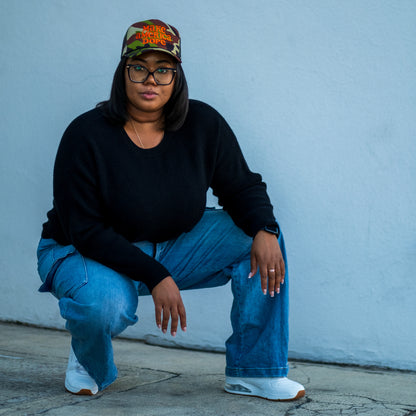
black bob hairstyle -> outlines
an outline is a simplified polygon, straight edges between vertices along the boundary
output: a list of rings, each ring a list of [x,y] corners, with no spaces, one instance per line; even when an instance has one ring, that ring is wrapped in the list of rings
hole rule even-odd
[[[170,131],[176,131],[182,126],[187,116],[189,104],[188,92],[188,88],[184,72],[180,63],[177,63],[176,70],[177,68],[172,95],[164,108],[164,113],[165,117],[164,124],[164,129]],[[103,110],[105,116],[114,124],[123,125],[130,119],[127,110],[127,98],[125,84],[125,69],[127,58],[122,58],[114,74],[110,97],[109,100],[98,103],[97,106]]]

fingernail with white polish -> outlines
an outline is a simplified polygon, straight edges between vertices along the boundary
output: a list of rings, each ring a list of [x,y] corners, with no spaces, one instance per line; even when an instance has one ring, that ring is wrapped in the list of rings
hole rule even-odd
[[[265,295],[267,294],[267,290],[265,288],[263,291],[264,296]]]
[[[176,332],[173,332],[172,335],[174,338],[176,336]]]
[[[248,276],[248,279],[251,279],[253,277],[253,273],[251,271]]]
[[[271,297],[274,297],[275,295],[273,290],[271,293]]]

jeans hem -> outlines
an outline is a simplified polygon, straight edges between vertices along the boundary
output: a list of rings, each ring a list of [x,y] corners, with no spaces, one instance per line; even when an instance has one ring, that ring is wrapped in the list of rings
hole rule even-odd
[[[289,365],[284,367],[264,368],[234,368],[226,367],[225,375],[231,377],[259,377],[257,378],[264,377],[286,377],[289,371]]]
[[[110,379],[110,381],[106,381],[102,383],[98,383],[96,380],[97,385],[99,389],[99,391],[102,391],[108,387],[113,383],[114,383],[117,378],[118,378],[118,374],[115,375],[115,376]]]

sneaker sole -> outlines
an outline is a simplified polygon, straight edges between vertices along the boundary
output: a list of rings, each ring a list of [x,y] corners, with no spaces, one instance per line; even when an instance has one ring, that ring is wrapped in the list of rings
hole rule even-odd
[[[67,386],[65,383],[65,390],[70,393],[76,395],[87,395],[92,396],[98,393],[98,391],[94,393],[94,392],[89,389],[82,389],[77,391],[76,389],[72,389],[72,386]]]
[[[92,396],[96,394],[91,391],[92,390],[87,389],[83,389],[78,391],[79,392],[74,392],[72,391],[67,388],[65,388],[66,391],[72,394],[77,395],[87,395]]]
[[[244,392],[238,391],[227,390],[227,388],[223,388],[227,393],[239,395],[244,395],[253,397],[257,397],[263,399],[276,402],[285,402],[297,400],[305,396],[305,390],[300,390],[295,397],[287,399],[273,399],[263,396],[253,393]]]

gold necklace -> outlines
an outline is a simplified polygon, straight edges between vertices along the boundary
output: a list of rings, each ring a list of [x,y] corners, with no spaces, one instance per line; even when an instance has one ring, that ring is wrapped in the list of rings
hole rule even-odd
[[[139,141],[142,148],[145,149],[145,148],[141,139],[138,133],[134,124],[133,119],[130,119],[132,125],[136,135]]]

